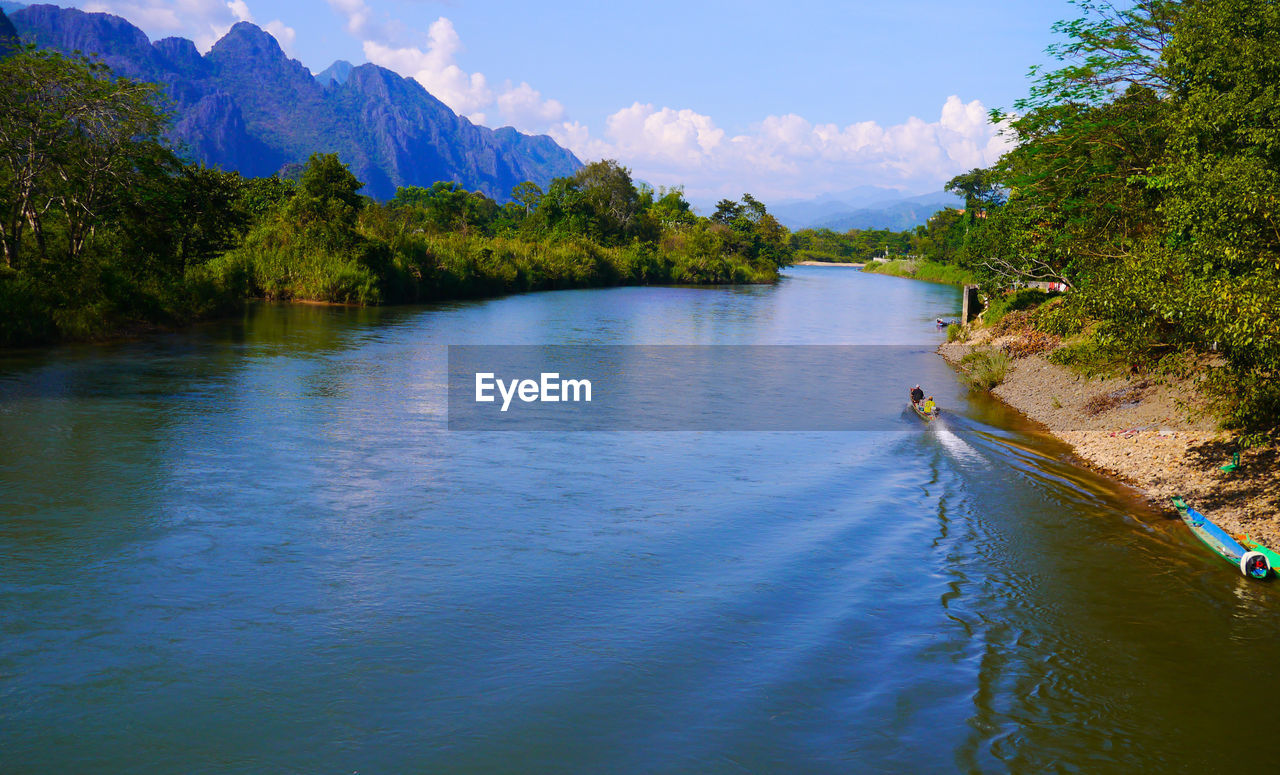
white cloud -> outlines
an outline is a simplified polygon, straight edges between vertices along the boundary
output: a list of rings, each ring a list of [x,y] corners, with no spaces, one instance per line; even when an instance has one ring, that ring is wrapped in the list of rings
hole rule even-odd
[[[110,13],[124,18],[140,28],[153,40],[171,36],[179,36],[191,39],[202,52],[206,52],[237,22],[255,20],[246,0],[92,0],[79,6],[85,11]],[[262,26],[275,37],[287,54],[292,55],[292,48],[296,35],[295,31],[277,19]]]
[[[505,122],[518,128],[533,127],[543,130],[553,124],[565,120],[565,109],[559,101],[552,99],[544,99],[539,91],[535,90],[527,83],[522,82],[519,86],[513,87],[508,83],[503,92],[496,99],[496,105]]]
[[[357,37],[367,37],[373,22],[372,11],[363,0],[328,0],[330,6],[346,17],[348,32]]]
[[[717,127],[709,117],[687,109],[678,111],[670,108],[655,110],[653,105],[638,102],[609,116],[607,120],[607,133],[620,155],[635,158],[648,158],[660,163],[672,163],[682,165],[699,164],[702,159],[715,152],[724,140],[725,132]]]
[[[247,3],[242,0],[230,0],[232,1],[225,3],[235,17],[237,21],[252,21],[252,14],[249,9]]]
[[[564,122],[552,129],[551,136],[584,159],[615,158],[632,168],[636,176],[660,185],[684,184],[692,197],[738,196],[745,191],[768,197],[802,197],[867,183],[917,190],[938,186],[960,171],[993,163],[1007,148],[1007,141],[987,119],[987,112],[979,101],[964,102],[954,95],[943,104],[938,121],[928,122],[916,117],[886,128],[874,122],[858,122],[842,128],[834,124],[814,124],[799,115],[769,116],[743,134],[727,137],[708,115],[638,103],[608,116],[604,138],[596,138],[580,123]]]

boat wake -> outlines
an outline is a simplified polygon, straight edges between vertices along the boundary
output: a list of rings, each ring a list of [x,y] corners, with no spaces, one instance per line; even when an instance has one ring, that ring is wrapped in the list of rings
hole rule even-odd
[[[985,459],[976,449],[947,427],[944,417],[940,417],[932,426],[937,438],[944,448],[957,460],[967,463],[979,463],[986,464]]]

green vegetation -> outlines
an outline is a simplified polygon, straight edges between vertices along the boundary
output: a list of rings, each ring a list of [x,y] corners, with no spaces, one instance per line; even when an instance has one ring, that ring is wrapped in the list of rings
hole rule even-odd
[[[996,350],[984,349],[970,352],[963,356],[959,364],[963,379],[970,388],[976,390],[991,390],[1005,380],[1012,359],[1006,354]]]
[[[820,261],[838,263],[862,263],[874,258],[882,258],[888,255],[914,255],[916,245],[914,232],[895,232],[885,229],[851,230],[841,233],[825,229],[803,229],[792,235],[796,261]]]
[[[1280,135],[1273,130],[1280,100],[1280,5],[1263,0],[1221,0],[1212,4],[1182,0],[1138,0],[1132,3],[1081,2],[1084,18],[1055,25],[1065,42],[1050,49],[1060,65],[1037,70],[1029,96],[992,118],[1006,122],[1014,146],[990,169],[976,169],[952,179],[946,188],[965,197],[965,209],[945,211],[929,223],[929,241],[914,250],[931,261],[974,270],[992,301],[987,324],[1042,300],[1025,290],[1007,298],[1009,290],[1034,281],[1068,284],[1072,291],[1026,315],[1041,331],[1070,340],[1050,357],[1089,372],[1109,369],[1168,371],[1170,362],[1199,364],[1207,386],[1220,396],[1228,426],[1241,430],[1243,443],[1258,442],[1280,430],[1280,172]]]
[[[865,266],[863,271],[917,279],[941,284],[962,285],[977,282],[976,276],[972,271],[963,267],[935,262],[923,259],[894,259],[894,260],[870,263]]]
[[[516,186],[506,205],[448,182],[398,189],[394,200],[381,204],[361,195],[362,184],[334,154],[315,154],[291,179],[252,179],[184,163],[162,143],[167,124],[155,86],[113,77],[101,63],[27,48],[0,61],[0,267],[0,346],[97,337],[140,326],[171,325],[236,309],[246,298],[311,300],[365,305],[480,296],[545,289],[648,283],[708,284],[773,282],[794,253],[791,236],[749,193],[741,201],[721,200],[711,218],[697,217],[679,189],[655,191],[633,183],[629,171],[612,161],[595,162],[543,189],[529,181]]]
[[[1050,362],[1072,368],[1089,378],[1115,376],[1123,372],[1125,365],[1110,348],[1100,345],[1096,339],[1088,337],[1078,339],[1052,351],[1047,357]]]
[[[809,260],[842,263],[861,263],[876,259],[899,257],[903,260],[927,258],[938,263],[955,263],[963,247],[969,224],[962,211],[947,208],[935,214],[926,224],[911,231],[896,232],[885,229],[852,229],[841,234],[828,229],[804,229],[796,232],[792,237],[796,260]],[[934,280],[940,282],[953,282],[950,280]],[[898,276],[914,276],[909,273]]]
[[[1001,321],[1008,313],[1035,308],[1047,301],[1051,297],[1048,293],[1035,289],[1021,289],[996,298],[990,303],[983,317],[984,324],[990,326],[995,325]]]

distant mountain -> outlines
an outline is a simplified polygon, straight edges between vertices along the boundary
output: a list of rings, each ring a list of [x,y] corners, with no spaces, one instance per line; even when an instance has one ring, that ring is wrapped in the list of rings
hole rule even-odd
[[[811,228],[827,228],[842,232],[851,229],[890,229],[896,231],[908,230],[923,224],[938,210],[948,207],[962,207],[963,198],[941,191],[909,196],[895,189],[873,186],[864,186],[842,192],[837,192],[806,200],[786,200],[769,204],[769,210],[782,223],[792,229]]]
[[[827,193],[814,198],[783,200],[768,203],[768,209],[783,225],[793,229],[804,228],[818,222],[840,216],[846,213],[881,202],[898,200],[905,195],[899,190],[887,187],[867,185],[841,191]]]
[[[344,60],[337,60],[323,71],[315,75],[316,81],[323,86],[338,85],[345,83],[354,67],[351,63]]]
[[[120,17],[38,4],[17,11],[10,17],[20,36],[46,48],[97,54],[117,74],[161,84],[171,98],[175,117],[171,138],[193,159],[251,176],[271,175],[287,165],[304,162],[312,152],[335,152],[367,186],[361,192],[383,199],[393,196],[397,185],[423,185],[446,179],[506,202],[512,187],[528,179],[544,186],[553,178],[573,174],[582,163],[549,137],[524,135],[509,127],[495,130],[475,125],[456,114],[416,82],[374,65],[339,62],[325,71],[323,82],[297,61],[287,57],[272,36],[251,23],[239,22],[203,57],[189,39],[167,38],[152,43],[142,31]]]
[[[950,207],[963,207],[963,198],[946,192],[937,192],[899,199],[895,201],[884,201],[811,223],[810,228],[827,228],[841,232],[853,229],[889,229],[895,231],[906,231],[926,223],[930,217],[940,210]]]
[[[19,44],[18,34],[2,8],[0,11],[0,57],[4,57],[15,49]]]

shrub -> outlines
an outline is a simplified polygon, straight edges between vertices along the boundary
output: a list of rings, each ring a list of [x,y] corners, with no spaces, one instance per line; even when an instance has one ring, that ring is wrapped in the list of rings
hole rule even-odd
[[[1036,327],[1048,334],[1063,338],[1075,336],[1083,330],[1083,315],[1070,304],[1064,296],[1049,300],[1036,310],[1035,323]]]
[[[1076,341],[1052,351],[1046,358],[1052,363],[1068,367],[1088,377],[1111,375],[1123,371],[1124,364],[1115,352],[1104,346],[1091,336]]]
[[[990,303],[984,317],[984,323],[989,326],[995,325],[1008,313],[1037,307],[1052,298],[1051,294],[1037,289],[1020,289],[994,299]]]
[[[993,350],[979,350],[965,355],[961,360],[960,365],[963,379],[971,389],[980,390],[990,390],[1001,383],[1007,375],[1012,360],[1004,353]]]

